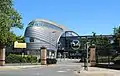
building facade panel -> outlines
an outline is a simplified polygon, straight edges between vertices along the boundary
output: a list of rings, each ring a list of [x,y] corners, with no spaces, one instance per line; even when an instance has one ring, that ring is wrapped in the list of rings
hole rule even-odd
[[[43,46],[44,46],[48,49],[55,50],[57,50],[57,42],[61,33],[65,32],[64,31],[62,28],[57,26],[53,24],[51,24],[47,22],[40,21],[36,20],[38,21],[33,21],[29,23],[28,27],[26,28],[25,35],[26,40],[27,44],[27,49],[38,49]]]

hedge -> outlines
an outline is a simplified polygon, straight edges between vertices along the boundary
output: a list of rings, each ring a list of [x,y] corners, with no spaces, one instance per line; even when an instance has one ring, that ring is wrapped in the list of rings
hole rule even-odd
[[[119,56],[115,58],[113,62],[115,63],[113,64],[119,64],[120,66],[120,56]]]
[[[108,59],[107,55],[106,57],[104,56],[102,57],[98,57],[98,63],[108,63],[110,61],[111,62],[113,62],[115,64],[120,64],[120,56],[117,57],[112,60],[111,61],[112,56],[108,57],[111,59],[109,61]]]
[[[37,57],[31,55],[27,55],[23,56],[14,54],[10,54],[6,57],[5,62],[8,63],[36,63],[37,61]]]
[[[104,58],[100,58],[98,59],[98,63],[108,63],[109,62],[108,57]]]
[[[5,58],[6,63],[36,63],[37,61],[37,57],[30,55],[23,55],[25,56],[13,54],[8,54],[10,55],[6,56],[6,60]],[[47,58],[47,64],[56,64],[58,62],[56,61],[58,60],[54,59]],[[42,59],[39,59],[39,63],[41,60]]]
[[[57,60],[55,59],[47,58],[47,64],[56,64],[57,62]]]
[[[116,60],[115,62],[114,60],[114,64],[116,64],[120,65],[120,60]]]

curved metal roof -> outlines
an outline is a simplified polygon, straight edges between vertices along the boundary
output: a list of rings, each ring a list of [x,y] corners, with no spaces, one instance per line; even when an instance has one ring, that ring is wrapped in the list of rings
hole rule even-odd
[[[68,31],[68,29],[61,25],[59,25],[52,21],[43,19],[36,19],[31,21],[32,23],[32,21],[35,22],[45,22],[50,24],[54,24],[53,25],[58,27],[62,29],[64,30],[62,31]]]

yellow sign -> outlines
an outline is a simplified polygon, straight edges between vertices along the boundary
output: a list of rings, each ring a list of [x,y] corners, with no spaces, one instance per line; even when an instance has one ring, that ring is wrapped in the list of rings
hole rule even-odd
[[[16,40],[14,43],[14,48],[26,48],[26,43],[18,43]]]

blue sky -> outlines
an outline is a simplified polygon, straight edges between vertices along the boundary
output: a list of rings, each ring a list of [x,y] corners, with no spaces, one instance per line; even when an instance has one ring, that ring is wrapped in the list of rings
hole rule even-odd
[[[24,25],[24,29],[22,30],[14,29],[14,32],[18,35],[24,35],[24,31],[27,25],[30,21],[34,19],[39,18],[50,20],[55,22],[58,24],[64,25],[67,28],[76,32],[80,35],[89,35],[93,33],[91,32],[95,32],[98,34],[111,34],[113,33],[113,29],[114,27],[119,25],[120,23],[120,0],[14,0],[14,7],[21,15],[23,19],[22,20],[22,21]]]

